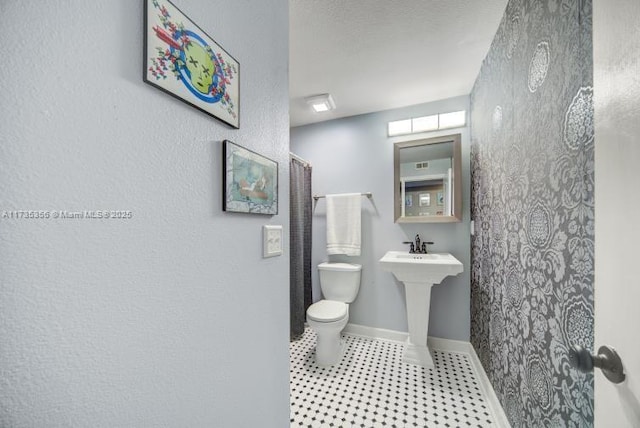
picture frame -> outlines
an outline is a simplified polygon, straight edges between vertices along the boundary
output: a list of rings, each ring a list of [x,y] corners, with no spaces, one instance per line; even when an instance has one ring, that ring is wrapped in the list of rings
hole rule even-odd
[[[438,193],[437,191],[437,205],[439,206],[443,206],[444,204],[444,192],[439,191]]]
[[[236,129],[240,128],[240,64],[211,37],[188,17],[169,0],[144,0],[143,81]]]
[[[223,211],[233,212],[272,215],[278,214],[278,163],[257,153],[236,144],[229,140],[223,140]]]
[[[431,194],[429,193],[423,193],[419,194],[419,206],[431,206]]]
[[[413,203],[413,195],[409,194],[410,195],[405,195],[405,206],[408,207],[412,207]]]

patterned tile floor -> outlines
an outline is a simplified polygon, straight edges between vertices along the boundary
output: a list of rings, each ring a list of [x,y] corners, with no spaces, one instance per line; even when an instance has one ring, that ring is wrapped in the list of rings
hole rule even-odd
[[[496,427],[486,400],[483,396],[469,356],[464,354],[436,350],[432,352],[435,364],[435,369],[427,369],[402,362],[403,345],[399,343],[348,335],[342,335],[347,344],[345,354],[338,365],[328,368],[320,368],[314,361],[315,333],[307,327],[303,338],[290,344],[290,415],[291,427],[338,427],[342,428],[385,427]]]

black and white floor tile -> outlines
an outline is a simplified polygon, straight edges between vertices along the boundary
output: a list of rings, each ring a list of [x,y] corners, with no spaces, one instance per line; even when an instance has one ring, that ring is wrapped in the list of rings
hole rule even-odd
[[[403,344],[393,342],[343,334],[346,345],[345,353],[340,363],[332,367],[323,368],[314,363],[315,333],[307,327],[303,338],[290,344],[290,417],[291,427],[337,427],[341,428],[386,427],[410,428],[415,427],[497,427],[486,400],[483,395],[469,356],[465,354],[436,350],[432,351],[436,368],[428,369],[402,362]]]

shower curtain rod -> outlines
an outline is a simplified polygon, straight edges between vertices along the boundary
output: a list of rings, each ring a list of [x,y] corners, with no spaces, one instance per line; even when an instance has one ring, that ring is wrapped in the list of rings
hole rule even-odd
[[[363,196],[365,196],[370,199],[372,198],[372,192],[365,192],[360,194]],[[327,196],[325,195],[314,195],[313,198],[316,202],[319,198],[324,198]]]
[[[307,166],[312,166],[311,163],[295,154],[291,152],[289,152],[290,157],[299,161]]]

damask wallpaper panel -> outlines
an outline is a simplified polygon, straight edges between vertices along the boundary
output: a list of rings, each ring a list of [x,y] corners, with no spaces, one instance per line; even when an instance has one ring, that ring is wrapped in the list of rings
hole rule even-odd
[[[568,353],[572,343],[593,349],[593,214],[593,110],[591,20],[591,0],[511,0],[471,94],[471,209],[477,232],[472,240],[471,305],[471,340],[513,427],[593,426],[593,376],[583,374],[570,367]]]

